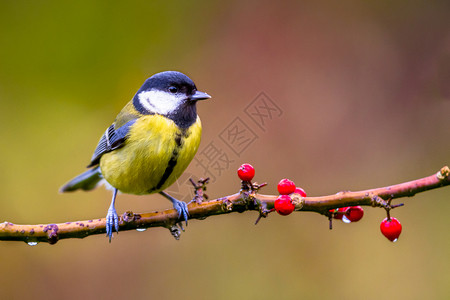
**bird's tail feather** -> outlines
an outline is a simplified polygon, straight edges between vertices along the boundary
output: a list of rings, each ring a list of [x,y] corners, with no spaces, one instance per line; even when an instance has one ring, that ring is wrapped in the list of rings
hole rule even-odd
[[[99,166],[89,170],[79,175],[68,182],[60,188],[60,193],[67,192],[71,192],[80,189],[87,191],[94,189],[100,182],[103,178]]]

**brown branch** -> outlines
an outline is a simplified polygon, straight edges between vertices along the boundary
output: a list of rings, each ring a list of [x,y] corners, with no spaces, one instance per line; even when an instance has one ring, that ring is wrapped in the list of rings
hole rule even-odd
[[[387,208],[389,199],[413,196],[418,193],[445,186],[450,185],[450,170],[446,165],[436,174],[423,178],[395,185],[373,189],[354,192],[347,191],[328,196],[316,197],[305,197],[295,194],[291,197],[296,206],[296,211],[312,211],[329,216],[329,209],[356,205],[380,207]],[[0,223],[0,240],[9,241],[24,241],[32,245],[38,242],[47,242],[54,245],[59,239],[76,238],[83,238],[87,236],[106,233],[105,226],[105,218],[98,219],[54,224],[19,225],[8,222]],[[265,185],[252,184],[243,182],[240,193],[208,201],[201,201],[197,198],[188,205],[190,218],[202,220],[210,216],[250,210],[259,211],[260,217],[265,217],[272,211],[277,195],[263,195],[258,193],[259,188]],[[138,230],[153,227],[164,227],[169,229],[177,239],[181,233],[177,225],[181,227],[178,222],[176,210],[172,209],[162,211],[138,214],[126,211],[120,218],[120,232],[136,229]]]

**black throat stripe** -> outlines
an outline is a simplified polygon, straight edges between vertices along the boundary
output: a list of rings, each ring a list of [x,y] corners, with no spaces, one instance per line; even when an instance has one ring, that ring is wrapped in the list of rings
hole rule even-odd
[[[140,113],[144,115],[146,115],[153,114],[153,113],[149,111],[140,103],[139,99],[138,94],[136,94],[133,99],[133,104],[135,109]]]
[[[180,148],[181,148],[182,139],[186,134],[186,130],[182,130],[182,132],[177,134],[175,138],[176,147],[175,148],[172,153],[172,155],[165,170],[163,175],[158,183],[151,191],[158,190],[162,187],[169,177],[173,171],[175,167],[176,166]]]

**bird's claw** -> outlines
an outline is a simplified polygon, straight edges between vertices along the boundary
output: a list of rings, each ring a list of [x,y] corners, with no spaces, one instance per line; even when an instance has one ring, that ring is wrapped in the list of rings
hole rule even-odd
[[[109,242],[111,242],[111,240],[113,233],[113,225],[116,232],[118,233],[119,229],[119,218],[117,213],[114,207],[108,209],[108,212],[106,218],[106,233],[109,238]]]
[[[180,220],[182,216],[185,221],[187,226],[188,222],[187,224],[189,214],[188,207],[186,203],[182,201],[174,199],[173,204],[174,209],[178,212],[178,217]]]

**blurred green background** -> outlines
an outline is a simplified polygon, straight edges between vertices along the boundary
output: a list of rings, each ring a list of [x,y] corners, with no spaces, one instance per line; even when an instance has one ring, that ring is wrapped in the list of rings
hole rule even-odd
[[[256,180],[269,182],[263,193],[275,193],[278,180],[291,177],[312,196],[388,185],[431,175],[450,161],[450,25],[450,2],[446,1],[343,1],[130,1],[124,2],[100,1],[1,1],[0,6],[0,196],[0,220],[23,224],[63,222],[105,217],[112,194],[102,188],[89,193],[58,194],[58,187],[84,169],[101,134],[149,75],[165,70],[179,70],[190,76],[200,89],[214,97],[198,106],[205,130],[198,158],[213,144],[228,160],[220,171],[212,166],[207,170],[217,177],[207,191],[212,198],[234,193],[240,188],[235,169],[245,161],[256,167]],[[178,242],[164,228],[122,233],[109,244],[105,236],[60,241],[54,246],[43,244],[33,247],[20,242],[0,242],[0,299],[117,299],[121,298],[152,299],[446,299],[450,298],[450,247],[449,230],[450,188],[443,188],[405,199],[406,206],[392,212],[405,227],[398,243],[392,244],[378,232],[384,211],[366,207],[364,218],[357,224],[336,223],[330,232],[326,218],[313,213],[298,213],[285,218],[274,214],[253,226],[257,213],[234,214],[192,221]],[[157,195],[137,197],[120,194],[117,206],[119,213],[129,210],[140,212],[171,208],[170,202]],[[281,110],[260,128],[245,113],[245,108],[263,91]],[[238,156],[221,138],[237,116],[253,132],[255,137]],[[186,173],[204,177],[205,169],[193,162]]]

